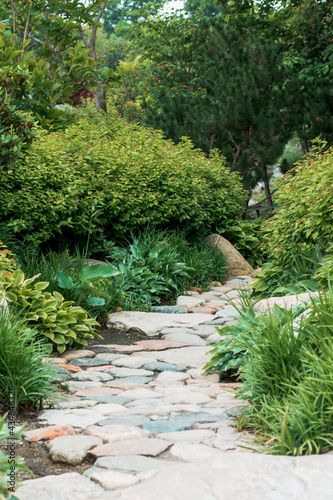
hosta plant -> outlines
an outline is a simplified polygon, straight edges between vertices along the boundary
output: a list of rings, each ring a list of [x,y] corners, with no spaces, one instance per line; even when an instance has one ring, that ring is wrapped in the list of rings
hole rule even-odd
[[[13,275],[13,280],[6,288],[5,297],[9,304],[19,315],[23,316],[30,325],[36,327],[48,352],[51,352],[54,347],[61,353],[65,351],[67,347],[79,348],[87,344],[87,339],[99,336],[94,331],[92,327],[99,324],[93,319],[89,318],[87,312],[79,306],[72,306],[73,301],[65,301],[63,296],[54,290],[53,294],[45,291],[48,286],[48,282],[35,282],[38,277],[38,275],[26,280],[24,274],[19,268]]]

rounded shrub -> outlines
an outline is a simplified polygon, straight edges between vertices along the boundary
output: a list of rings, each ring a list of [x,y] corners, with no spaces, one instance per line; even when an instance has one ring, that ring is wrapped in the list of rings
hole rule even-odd
[[[267,253],[270,258],[275,260],[282,265],[289,263],[292,252],[298,253],[310,248],[318,248],[324,252],[327,250],[328,242],[333,238],[333,147],[325,151],[318,149],[309,153],[297,164],[295,168],[286,175],[280,183],[277,198],[278,209],[272,218],[265,223],[265,230],[267,241]],[[321,149],[323,143],[318,143]]]
[[[215,151],[208,160],[203,153],[195,149],[189,140],[185,139],[178,145],[164,139],[162,133],[134,124],[129,124],[112,111],[107,115],[88,113],[79,115],[76,123],[69,126],[67,130],[49,133],[43,132],[38,139],[10,171],[0,173],[0,218],[6,221],[18,233],[37,243],[45,242],[61,238],[66,243],[85,241],[88,230],[92,237],[122,238],[131,231],[136,231],[148,223],[163,228],[183,227],[187,230],[214,230],[217,223],[236,218],[241,212],[246,196],[238,176],[226,167],[224,158]]]

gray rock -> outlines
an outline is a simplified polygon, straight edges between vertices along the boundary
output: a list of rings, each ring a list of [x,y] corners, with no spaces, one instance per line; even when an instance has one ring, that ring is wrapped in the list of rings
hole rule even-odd
[[[171,420],[157,420],[146,423],[142,426],[143,429],[148,431],[152,434],[158,434],[168,432],[174,432],[183,431],[188,429],[194,425],[198,420],[184,419],[179,421]]]
[[[106,396],[91,396],[84,398],[87,400],[91,400],[104,404],[119,404],[124,405],[130,402],[130,400],[126,398],[119,396],[110,396],[104,395]]]
[[[230,306],[231,307],[226,307],[215,313],[214,317],[217,318],[223,318],[228,317],[228,321],[230,318],[229,319],[230,315],[232,320],[233,319],[240,316],[240,314],[234,307]]]
[[[163,328],[160,333],[162,335],[170,334],[175,333],[192,333],[192,328],[180,327],[166,327],[168,328]]]
[[[147,358],[147,363],[155,358],[161,361],[168,363],[186,366],[192,368],[202,368],[210,359],[209,351],[210,347],[206,345],[204,346],[197,346],[177,348],[165,350],[166,351],[140,353],[140,356],[144,354]]]
[[[70,364],[81,367],[87,367],[100,366],[109,364],[109,362],[105,360],[93,358],[94,359],[88,358],[82,358],[78,359],[75,359],[71,361],[70,360]]]
[[[117,382],[121,383],[125,383],[142,384],[146,384],[153,380],[154,379],[150,377],[140,376],[125,376],[127,377],[117,378]]]
[[[133,368],[135,369],[140,368],[146,363],[146,358],[143,356],[132,356],[126,355],[128,356],[123,356],[113,361],[113,365],[118,367]]]
[[[189,421],[193,421],[194,423],[201,422],[209,422],[222,421],[227,419],[227,414],[223,411],[216,413],[196,412],[180,413],[174,416],[173,418],[177,421],[184,421],[188,420]]]
[[[99,457],[95,463],[95,467],[104,469],[115,470],[121,472],[134,474],[139,473],[163,469],[163,468],[173,466],[174,462],[166,460],[158,459],[152,457],[148,457],[137,455],[127,455],[129,456],[107,457]]]
[[[84,429],[88,426],[96,424],[99,421],[103,419],[103,414],[93,408],[84,408],[82,409],[76,409],[54,410],[52,409],[43,411],[38,418],[40,420],[46,420],[49,425],[71,425],[75,428]]]
[[[80,371],[82,372],[73,373],[71,376],[72,379],[76,381],[94,381],[92,382],[99,381],[106,382],[112,380],[112,376],[108,373],[93,371]]]
[[[235,454],[218,451],[203,445],[177,444],[171,450],[171,454],[176,450],[178,458],[189,460],[194,463],[178,463],[172,467],[161,470],[148,479],[115,493],[107,493],[94,500],[110,499],[127,500],[139,499],[156,500],[156,491],[160,500],[228,500],[232,499],[265,500],[327,500],[333,496],[333,455],[319,455],[295,457],[277,456],[271,456],[249,453]]]
[[[152,371],[143,369],[121,368],[123,367],[113,367],[109,369],[106,371],[112,375],[112,376],[121,378],[134,376],[135,377],[142,377],[155,375]]]
[[[91,479],[91,476],[96,473],[105,471],[105,468],[97,467],[98,466],[94,466],[88,469],[83,472],[83,476],[85,476]]]
[[[186,344],[190,346],[201,346],[206,345],[206,342],[202,339],[196,335],[185,333],[175,333],[171,334],[163,335],[163,339],[171,341],[180,342]]]
[[[71,380],[71,381],[62,383],[62,386],[66,388],[66,387],[67,386],[70,392],[71,392],[93,388],[101,387],[103,385],[102,382],[84,381],[75,381]],[[65,387],[64,385],[65,383],[67,385]]]
[[[124,331],[130,331],[144,333],[149,336],[156,336],[163,328],[170,327],[192,327],[202,323],[207,320],[207,315],[202,313],[184,314],[146,313],[148,312],[126,311],[120,311],[120,312],[109,314],[107,326],[111,329],[115,328]]]
[[[20,500],[29,500],[33,499],[40,500],[82,500],[89,496],[95,497],[103,493],[104,489],[87,478],[75,472],[76,473],[67,473],[59,475],[52,475],[37,479],[25,481],[22,486],[15,491],[15,496]]]
[[[157,306],[153,308],[154,313],[155,312],[171,314],[181,314],[188,313],[187,309],[185,307],[179,306]]]
[[[210,325],[219,327],[222,326],[227,323],[233,321],[235,321],[233,317],[232,316],[228,316],[218,317],[214,316],[214,319],[203,324],[208,325]]]
[[[99,421],[98,425],[102,426],[111,425],[121,425],[136,426],[140,426],[149,422],[151,421],[148,417],[141,415],[123,415],[125,416],[113,417]]]
[[[117,353],[119,354],[111,353],[101,353],[97,354],[95,359],[98,359],[106,361],[104,363],[105,365],[110,364],[107,362],[112,362],[117,359],[123,357],[123,354]]]
[[[172,371],[175,372],[185,372],[188,370],[185,366],[156,361],[157,362],[150,362],[144,365],[144,368],[151,371],[156,372]]]
[[[209,337],[212,334],[216,333],[215,327],[212,325],[200,325],[198,326],[193,328],[192,330],[193,334],[199,335],[200,337],[205,338]]]
[[[98,437],[81,435],[71,435],[69,436],[63,436],[57,437],[49,442],[47,445],[51,459],[56,462],[62,462],[74,465],[80,464],[86,456],[89,450],[95,447],[103,444],[103,440]]]

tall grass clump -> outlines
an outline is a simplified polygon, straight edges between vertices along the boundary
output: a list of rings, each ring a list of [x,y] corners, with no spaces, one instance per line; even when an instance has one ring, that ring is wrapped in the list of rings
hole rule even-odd
[[[296,456],[297,455],[321,453],[333,448],[333,293],[331,289],[327,293],[321,294],[319,299],[313,299],[309,310],[299,321],[295,321],[295,310],[287,311],[276,306],[265,316],[257,316],[258,326],[252,329],[250,337],[240,337],[237,344],[247,351],[245,362],[240,369],[240,376],[245,383],[238,392],[238,396],[248,401],[252,406],[239,420],[239,426],[251,426],[255,428],[267,451],[271,453]]]
[[[40,342],[36,340],[37,333],[34,329],[28,328],[23,320],[16,317],[4,307],[0,307],[0,398],[2,403],[5,407],[9,405],[16,411],[23,408],[29,407],[37,410],[43,407],[45,400],[56,397],[56,392],[52,382],[54,376],[54,372],[51,366],[42,360],[47,356]]]

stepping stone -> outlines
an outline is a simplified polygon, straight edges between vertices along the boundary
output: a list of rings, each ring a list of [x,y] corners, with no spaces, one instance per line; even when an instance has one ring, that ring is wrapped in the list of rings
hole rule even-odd
[[[99,353],[101,354],[97,354],[95,359],[98,359],[103,360],[110,363],[121,357],[121,355],[120,354],[110,353]]]
[[[151,420],[147,417],[143,415],[123,415],[125,416],[113,417],[102,420],[98,422],[98,426],[118,425],[133,426],[140,426],[149,422],[151,422]]]
[[[204,444],[180,443],[176,443],[170,450],[171,455],[181,460],[188,462],[192,462],[200,460],[203,464],[207,459],[213,459],[217,460],[220,458],[221,452],[218,450],[208,446]],[[225,497],[226,499],[229,497]]]
[[[163,469],[174,465],[174,462],[166,460],[149,457],[138,455],[127,455],[126,457],[122,456],[112,457],[101,457],[97,459],[94,465],[99,468],[109,469],[117,471],[126,473],[135,474],[157,470]]]
[[[163,395],[159,394],[158,398],[154,399],[155,398],[145,398],[137,399],[132,401],[126,405],[126,409],[131,409],[139,407],[142,408],[147,409],[151,411],[154,411],[154,409],[159,408],[162,402],[158,399],[162,397],[162,396]]]
[[[66,352],[61,355],[61,359],[63,359],[68,362],[76,359],[85,358],[94,358],[96,355],[95,351],[83,349],[82,350],[78,350]]]
[[[102,445],[103,441],[101,438],[93,436],[75,435],[77,436],[65,436],[57,437],[51,441],[47,445],[51,459],[56,462],[62,462],[74,465],[80,464],[86,456],[89,450],[98,446]]]
[[[217,310],[218,308],[213,307],[209,307],[209,305],[204,305],[206,306],[201,306],[193,307],[187,311],[190,313],[194,313],[209,314],[214,314]]]
[[[94,425],[103,418],[103,414],[93,408],[91,409],[61,410],[44,410],[38,418],[40,420],[46,420],[48,424],[53,425],[70,425],[75,428],[84,429],[90,425]]]
[[[149,432],[138,427],[122,425],[118,424],[119,425],[110,424],[112,425],[100,426],[91,426],[86,429],[85,433],[90,436],[94,436],[98,437],[105,442],[113,442],[122,440],[127,439],[133,439],[143,437],[147,437],[149,434]]]
[[[113,365],[118,367],[135,368],[141,368],[146,362],[147,361],[145,357],[135,356],[137,357],[129,356],[124,356],[126,357],[121,357],[114,361]]]
[[[70,360],[70,364],[77,366],[84,367],[99,366],[107,364],[108,363],[104,360],[100,359],[93,358],[95,359],[85,358],[81,358],[79,359],[75,359],[71,361]]]
[[[76,435],[76,431],[73,427],[68,425],[60,426],[51,426],[42,428],[38,428],[33,430],[24,432],[22,436],[26,438],[30,441],[51,440],[55,439],[57,437],[71,435]]]
[[[195,421],[191,420],[182,421],[166,420],[154,420],[156,421],[151,421],[144,424],[142,428],[148,431],[152,434],[171,433],[177,432],[184,431],[188,429],[194,425]]]
[[[192,334],[198,335],[203,338],[206,338],[210,336],[211,335],[216,333],[216,330],[214,326],[212,325],[201,325],[197,327],[194,327],[192,330]]]
[[[166,327],[168,328],[163,328],[160,332],[161,335],[165,335],[173,333],[192,333],[192,328],[174,327]]]
[[[25,481],[22,486],[15,491],[15,496],[20,500],[42,499],[53,500],[82,500],[90,496],[94,498],[106,491],[100,486],[78,473],[74,472],[75,473],[67,473],[59,475],[50,475],[42,478]]]
[[[176,314],[154,313],[131,311],[119,311],[121,312],[109,314],[107,325],[109,329],[117,329],[123,331],[139,332],[151,336],[157,335],[162,328],[175,326],[178,327],[182,326],[187,327],[191,327],[203,322],[208,318],[203,314]],[[194,299],[191,297],[186,297],[186,299]],[[205,302],[199,299],[200,304],[201,303]],[[180,306],[184,304],[176,304]]]
[[[159,398],[163,396],[152,390],[146,389],[137,389],[135,390],[123,391],[122,394],[124,397],[132,401],[140,399],[153,398]]]
[[[127,487],[131,485],[136,484],[140,479],[134,475],[108,470],[103,470],[100,472],[94,472],[90,475],[90,479],[98,483],[107,490],[115,490],[121,488]]]
[[[119,396],[95,396],[93,395],[86,398],[87,400],[91,400],[95,401],[99,403],[108,404],[115,404],[124,405],[130,402],[130,400],[126,398]]]
[[[121,456],[137,454],[138,455],[157,456],[168,448],[171,444],[165,441],[153,438],[139,438],[135,439],[124,440],[103,445],[92,449],[89,453],[95,457],[110,456]]]
[[[159,373],[155,380],[155,382],[171,382],[184,381],[190,378],[190,377],[191,376],[186,373],[169,371],[164,371],[160,373]]]
[[[146,377],[154,375],[154,372],[150,371],[151,370],[139,369],[126,368],[118,367],[113,367],[108,371],[112,376],[121,378],[130,377]]]
[[[120,389],[103,386],[99,387],[91,388],[83,390],[78,390],[75,394],[75,395],[80,397],[99,396],[114,396],[122,392]]]
[[[204,441],[209,439],[216,438],[216,433],[210,430],[201,430],[196,429],[192,430],[186,430],[178,432],[165,432],[159,434],[155,437],[159,439],[164,439],[170,442],[200,443]]]
[[[213,414],[214,413],[198,412],[190,412],[186,413],[181,413],[177,414],[173,417],[175,421],[191,420],[194,422],[208,422],[223,421],[228,419],[228,418],[225,412],[221,412]]]
[[[119,353],[125,353],[129,354],[133,352],[148,351],[158,351],[170,349],[175,348],[186,347],[186,344],[175,342],[163,340],[155,340],[152,339],[148,340],[138,341],[133,344],[135,345],[125,346],[121,345],[113,344],[106,346],[107,347],[114,350],[119,351]]]
[[[114,404],[108,403],[110,404],[99,404],[94,407],[94,411],[95,410],[99,412],[103,415],[109,415],[113,413],[121,413],[126,412],[126,409],[123,405],[119,404]]]
[[[233,322],[235,321],[233,317],[231,316],[216,317],[216,315],[215,314],[211,321],[205,322],[204,325],[209,325],[217,327],[221,327],[232,321]]]
[[[59,403],[60,409],[76,409],[89,408],[93,407],[97,405],[97,401],[77,399],[79,400],[77,401],[66,401]]]
[[[154,372],[162,372],[166,371],[181,372],[186,372],[187,368],[185,366],[155,361],[157,362],[150,362],[144,365],[144,369],[150,370]]]
[[[112,376],[109,374],[100,372],[92,371],[89,372],[85,371],[80,371],[82,372],[75,373],[71,375],[72,380],[79,381],[101,381],[105,382],[107,381],[112,380]]]
[[[206,342],[202,339],[196,335],[184,333],[183,334],[179,333],[177,334],[173,333],[175,334],[168,334],[163,336],[164,340],[169,340],[177,342],[181,342],[186,344],[190,346],[199,346],[206,345]]]
[[[171,404],[182,404],[199,405],[209,403],[213,400],[208,396],[208,395],[192,391],[194,392],[180,393],[176,393],[170,394],[165,397],[165,402]]]
[[[179,295],[177,299],[176,304],[183,307],[187,309],[205,304],[205,298],[201,298],[201,296],[189,296]]]
[[[77,373],[78,372],[82,371],[82,368],[78,366],[67,364],[62,364],[61,367],[69,372]]]
[[[215,318],[219,318],[221,317],[223,318],[231,316],[232,318],[233,319],[240,316],[240,313],[233,307],[226,307],[216,312],[214,316]]]
[[[116,386],[119,384],[135,384],[139,385],[146,384],[153,380],[154,379],[150,377],[136,376],[128,376],[126,377],[118,378],[116,381],[112,382],[112,386],[118,387]]]
[[[210,355],[208,354],[210,350],[210,346],[204,345],[206,346],[199,346],[185,347],[178,349],[172,349],[167,351],[159,352],[156,356],[156,353],[152,353],[146,352],[144,355],[148,358],[146,362],[150,361],[153,357],[157,357],[158,361],[162,361],[168,363],[186,366],[190,368],[203,368],[210,359]]]
[[[173,306],[155,306],[153,309],[154,313],[155,312],[170,314],[181,314],[188,313],[186,307],[184,307],[175,305]]]
[[[94,381],[78,381],[70,380],[64,385],[62,384],[65,389],[67,389],[68,388],[70,392],[75,392],[80,390],[84,390],[92,388],[97,388],[102,387],[103,383],[102,382]]]

